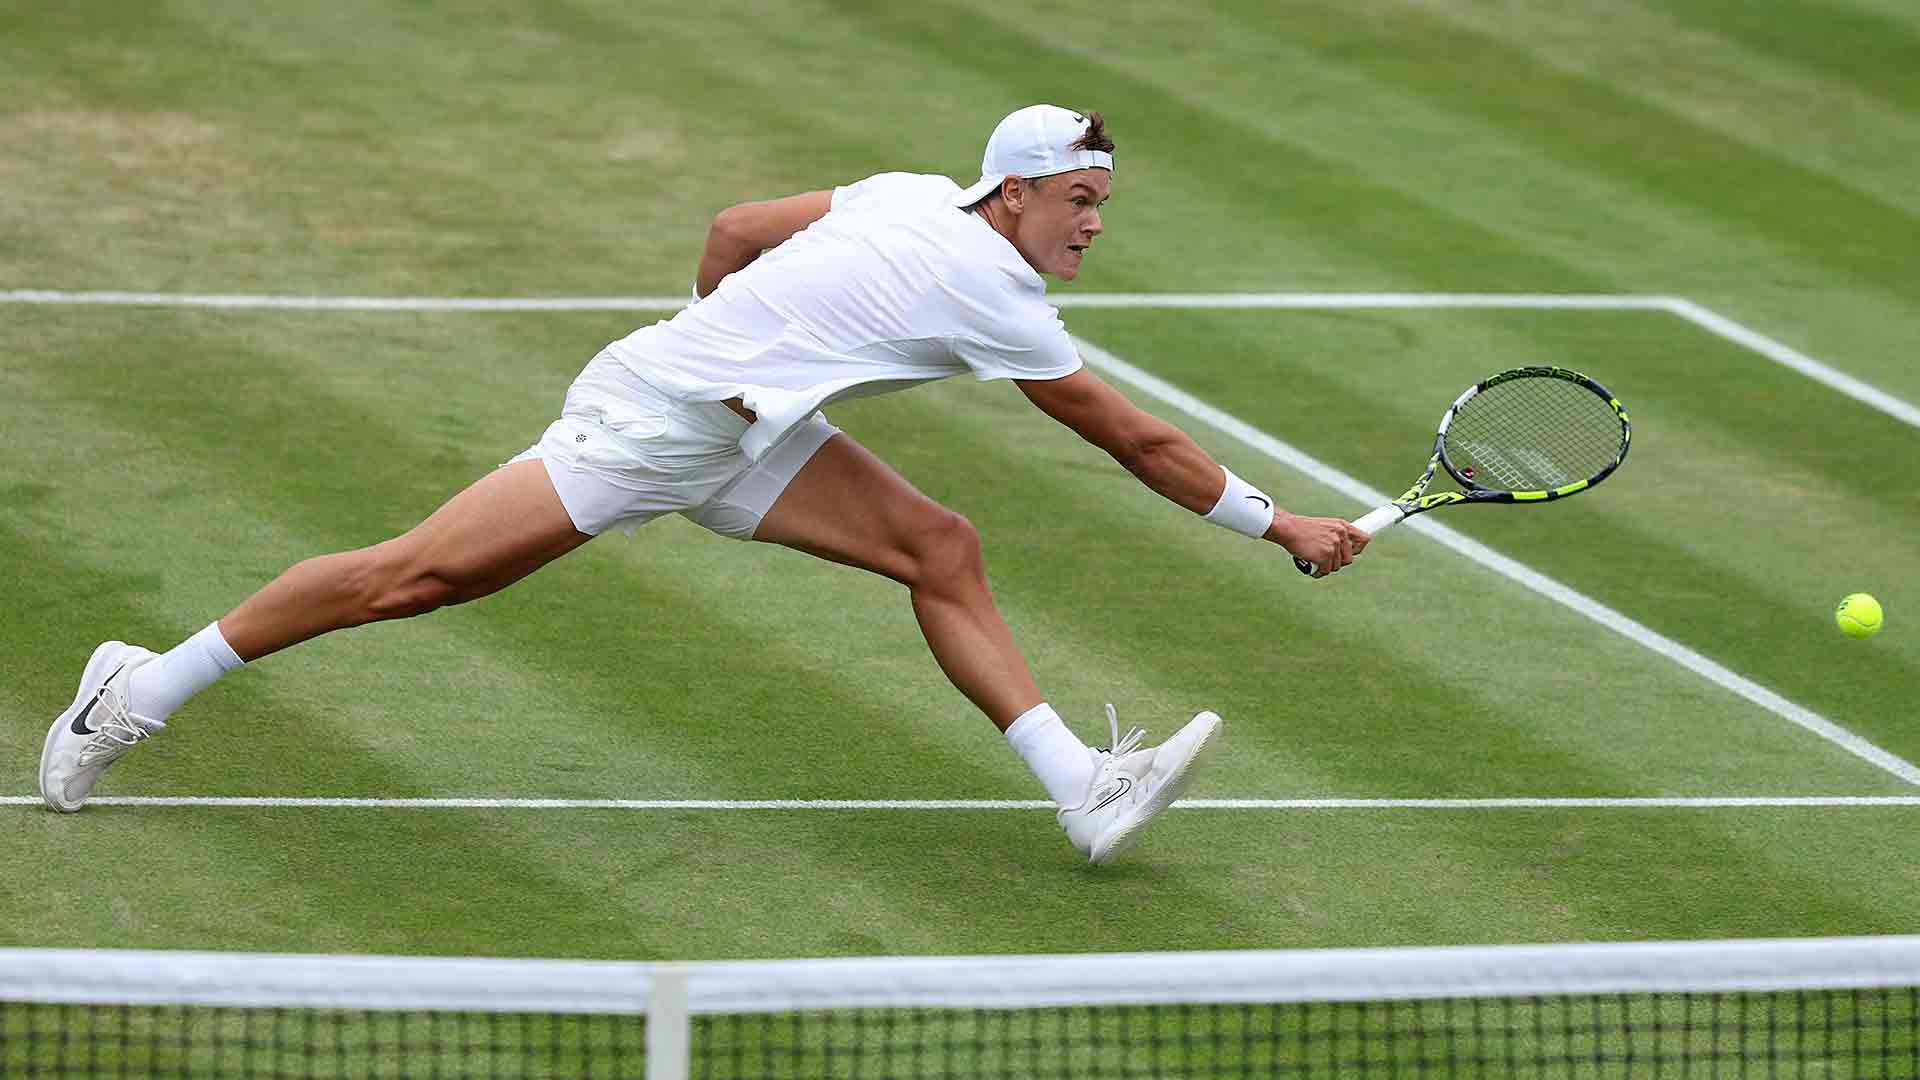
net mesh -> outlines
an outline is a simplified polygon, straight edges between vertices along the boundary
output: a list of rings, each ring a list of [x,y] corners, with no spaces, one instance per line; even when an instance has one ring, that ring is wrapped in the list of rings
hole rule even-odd
[[[520,1013],[433,1013],[429,1011],[350,1011],[346,1009],[253,1009],[0,1003],[0,1076],[170,1076],[220,1078],[242,1076],[314,1076],[318,1078],[393,1076],[556,1078],[563,1076],[640,1076],[645,1073],[645,1019]]]
[[[1466,402],[1453,417],[1443,441],[1446,460],[1460,479],[1491,489],[1511,491],[1548,491],[1591,478],[1617,462],[1623,450],[1621,422],[1607,402],[1582,385],[1560,378],[1536,376],[1516,378],[1490,386]]]
[[[776,1078],[1437,1077],[1552,1078],[1727,1077],[1920,1078],[1920,938],[1863,939],[1699,945],[1676,954],[1645,946],[1267,953],[798,962],[672,966],[497,962],[484,974],[420,960],[376,972],[304,958],[194,955],[176,971],[165,954],[141,954],[139,965],[116,964],[113,954],[64,953],[53,964],[27,950],[0,950],[0,1077],[527,1077]],[[674,1051],[649,1057],[649,1025],[678,1032]]]
[[[0,1003],[0,1077],[359,1078],[392,1077],[499,1078],[634,1077],[644,1075],[644,1017],[400,1010],[252,1009],[193,1006],[117,1006]]]
[[[1775,994],[1624,994],[1335,1003],[1229,1004],[1018,1010],[866,1010],[695,1018],[692,1076],[712,1080],[745,1078],[1288,1077],[1606,1078],[1615,1077],[1920,1077],[1920,1042],[1915,1042],[1916,991],[1845,991]]]
[[[1235,1004],[1021,1009],[863,1009],[694,1017],[690,1076],[715,1080],[754,1078],[1277,1077],[1820,1077],[1909,1078],[1920,1076],[1920,990],[1741,994],[1625,994],[1332,1003]],[[0,1010],[0,1075],[11,1077],[626,1077],[644,1074],[644,1020],[638,1017],[15,1004]]]

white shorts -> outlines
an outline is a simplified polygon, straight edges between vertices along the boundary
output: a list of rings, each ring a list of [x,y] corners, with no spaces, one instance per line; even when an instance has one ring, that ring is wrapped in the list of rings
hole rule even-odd
[[[666,513],[679,513],[717,534],[750,540],[763,517],[808,459],[839,430],[817,412],[755,462],[738,445],[749,424],[720,402],[678,402],[637,377],[604,352],[588,365],[568,389],[561,417],[549,426],[538,442],[508,462],[541,459],[576,529],[591,536],[616,527],[627,533]]]

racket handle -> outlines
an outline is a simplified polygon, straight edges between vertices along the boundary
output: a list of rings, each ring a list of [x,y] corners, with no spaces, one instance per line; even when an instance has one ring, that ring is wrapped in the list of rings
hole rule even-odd
[[[1389,504],[1377,508],[1353,522],[1354,526],[1371,537],[1384,529],[1405,519],[1407,515],[1397,506]]]
[[[1377,508],[1353,522],[1353,526],[1371,537],[1404,519],[1406,515],[1395,505],[1389,504]],[[1318,572],[1319,567],[1312,563],[1296,557],[1294,561],[1296,566],[1302,573],[1310,576]]]

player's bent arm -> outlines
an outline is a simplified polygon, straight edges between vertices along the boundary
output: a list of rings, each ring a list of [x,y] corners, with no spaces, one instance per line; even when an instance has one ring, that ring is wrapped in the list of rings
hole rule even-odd
[[[1036,407],[1112,457],[1149,488],[1190,511],[1218,520],[1218,511],[1244,488],[1245,510],[1264,510],[1271,513],[1261,537],[1331,572],[1347,564],[1365,545],[1367,537],[1341,519],[1305,517],[1280,510],[1262,493],[1234,477],[1179,428],[1144,411],[1088,369],[1054,380],[1016,380],[1022,391]],[[1259,524],[1239,530],[1251,533]]]
[[[695,291],[702,298],[710,294],[726,276],[747,266],[765,251],[774,248],[827,213],[831,209],[832,190],[817,190],[771,200],[738,204],[720,212],[711,225],[697,272]]]

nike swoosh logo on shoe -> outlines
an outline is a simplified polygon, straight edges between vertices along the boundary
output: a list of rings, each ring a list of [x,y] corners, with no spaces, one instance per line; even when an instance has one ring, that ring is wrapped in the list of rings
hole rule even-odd
[[[1133,782],[1130,778],[1122,776],[1115,779],[1117,786],[1109,791],[1088,813],[1096,812],[1115,801],[1125,796],[1131,789]]]
[[[74,734],[82,736],[89,736],[96,733],[98,729],[90,729],[86,727],[84,721],[97,704],[100,698],[100,693],[98,689],[93,698],[81,712],[73,720],[70,729]],[[126,665],[123,661],[101,684],[102,690]]]

